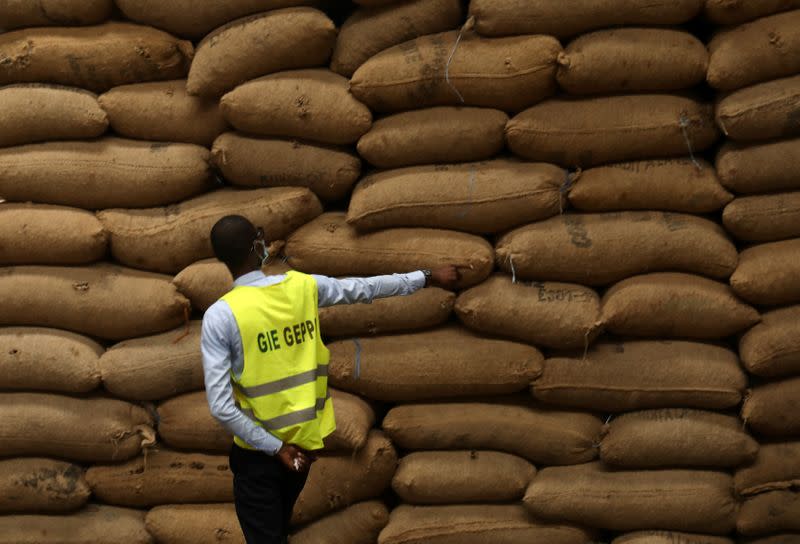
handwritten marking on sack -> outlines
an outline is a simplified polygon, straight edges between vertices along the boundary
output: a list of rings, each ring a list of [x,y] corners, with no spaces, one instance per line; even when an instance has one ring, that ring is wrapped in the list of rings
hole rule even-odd
[[[574,246],[582,249],[591,248],[593,244],[585,225],[583,217],[576,215],[564,215],[564,223],[571,242]]]

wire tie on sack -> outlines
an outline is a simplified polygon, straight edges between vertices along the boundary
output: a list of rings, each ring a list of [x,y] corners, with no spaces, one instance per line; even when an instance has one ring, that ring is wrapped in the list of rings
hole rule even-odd
[[[687,146],[692,163],[701,171],[702,167],[695,157],[692,145],[688,134],[689,120],[686,114],[682,113],[679,122],[685,142]]]
[[[357,381],[360,377],[361,363],[361,356],[362,348],[360,342],[358,338],[352,338],[355,345],[355,369],[354,376]]]
[[[513,256],[509,254],[509,258],[508,258],[512,274],[512,284],[516,284],[517,283],[515,266],[514,265],[513,260]]]
[[[449,75],[449,69],[464,32],[470,30],[474,25],[474,17],[470,17],[460,30],[453,48],[451,52],[445,67],[445,80],[449,87],[455,92],[461,103],[465,102],[464,98],[451,81]]]

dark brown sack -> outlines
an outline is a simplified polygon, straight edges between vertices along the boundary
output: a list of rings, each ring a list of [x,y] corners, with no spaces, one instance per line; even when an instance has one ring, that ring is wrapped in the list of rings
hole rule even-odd
[[[800,237],[800,191],[796,192],[748,196],[737,198],[726,207],[723,213],[723,223],[726,229],[738,239],[753,242],[766,242],[796,237]]]
[[[761,0],[757,2],[746,0],[706,0],[705,13],[707,17],[711,22],[722,25],[736,25],[779,12],[800,8],[800,0]]]
[[[761,322],[748,331],[741,339],[739,343],[739,353],[743,363],[749,372],[758,376],[771,377],[791,376],[800,374],[800,306],[793,306],[775,310],[762,314]]]
[[[80,466],[57,460],[36,457],[0,460],[0,510],[3,514],[14,513],[58,513],[74,511],[80,508],[88,501],[91,491],[84,478],[84,472]]]
[[[205,391],[198,391],[176,396],[159,404],[157,409],[158,417],[158,430],[159,436],[167,446],[175,449],[216,453],[226,453],[230,450],[233,443],[233,437],[210,413]]]
[[[744,501],[739,512],[737,523],[737,529],[740,534],[751,536],[758,536],[767,535],[784,531],[800,531],[800,493],[796,491],[785,490],[763,493],[749,498]]]
[[[800,303],[800,238],[758,245],[743,250],[739,257],[739,264],[730,279],[730,283],[738,295],[752,304],[763,305],[784,305]]]
[[[0,6],[0,28],[7,31],[18,28],[27,27],[84,25],[100,23],[111,16],[114,4],[113,0],[47,0],[36,2],[13,0],[5,0]]]
[[[147,512],[145,522],[147,530],[159,544],[246,544],[236,513],[234,504],[228,503],[216,504],[185,504],[156,506]]]
[[[797,416],[795,408],[800,402],[800,376],[780,381],[768,383],[753,388],[748,394],[742,406],[741,416],[745,424],[757,434],[772,438],[800,437],[800,420]]]
[[[640,531],[626,534],[613,540],[611,544],[733,544],[732,540],[728,538],[704,535],[662,531]]]
[[[721,183],[732,192],[746,194],[796,190],[800,189],[800,179],[796,174],[800,166],[800,138],[775,141],[747,145],[728,142],[721,147],[716,159],[716,168]]]
[[[289,544],[375,544],[380,532],[386,525],[389,519],[389,513],[385,505],[379,501],[367,501],[355,504],[341,511],[329,515],[304,527],[289,537]]]
[[[736,492],[744,496],[755,495],[770,491],[791,489],[800,486],[800,442],[762,444],[759,449],[757,457],[751,465],[740,468],[735,475]]]
[[[716,122],[728,138],[739,141],[753,141],[800,136],[800,76],[794,76],[751,86],[732,93],[720,100],[716,107]]]

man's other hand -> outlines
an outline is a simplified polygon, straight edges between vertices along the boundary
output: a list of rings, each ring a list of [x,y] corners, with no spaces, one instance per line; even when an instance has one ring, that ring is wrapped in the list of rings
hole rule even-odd
[[[455,265],[448,265],[431,270],[431,278],[430,285],[447,289],[451,289],[455,287],[456,282],[460,279],[460,275],[458,269]]]
[[[294,472],[305,472],[309,470],[312,460],[309,455],[296,446],[290,444],[284,443],[277,453],[277,456],[282,463],[290,470]]]

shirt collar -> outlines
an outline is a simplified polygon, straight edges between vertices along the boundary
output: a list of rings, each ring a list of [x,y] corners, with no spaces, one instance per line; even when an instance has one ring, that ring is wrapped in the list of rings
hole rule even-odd
[[[236,287],[249,285],[265,277],[262,271],[256,270],[245,274],[235,279],[234,284]]]

